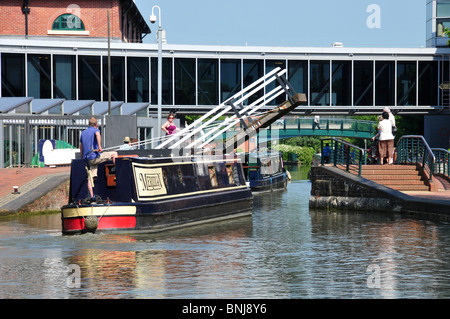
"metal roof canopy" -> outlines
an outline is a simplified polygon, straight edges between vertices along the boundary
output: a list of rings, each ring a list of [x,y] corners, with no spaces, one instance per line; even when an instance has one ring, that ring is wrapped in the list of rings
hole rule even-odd
[[[137,113],[143,109],[147,108],[147,107],[151,104],[147,102],[143,102],[141,103],[124,103],[122,106],[122,115],[132,115]]]
[[[67,100],[63,99],[33,99],[31,102],[31,113],[36,114],[42,114],[48,111],[57,106],[61,106],[61,110],[57,113],[62,115],[62,104]]]
[[[104,115],[108,114],[109,110],[109,102],[95,102],[93,105],[94,110],[93,111],[94,114],[97,115]],[[111,111],[117,108],[119,108],[125,103],[121,101],[114,101],[112,102],[111,103]]]
[[[67,115],[73,115],[78,112],[87,107],[92,107],[92,106],[95,102],[95,100],[68,100],[64,102],[63,107],[63,113]]]
[[[0,99],[0,113],[29,113],[31,106],[30,104],[33,99],[34,98],[24,97],[3,97],[1,98]]]

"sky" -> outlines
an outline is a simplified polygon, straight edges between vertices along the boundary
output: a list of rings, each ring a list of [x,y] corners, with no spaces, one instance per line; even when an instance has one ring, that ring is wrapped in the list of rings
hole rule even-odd
[[[223,0],[134,0],[153,32],[144,38],[144,43],[155,43],[159,20],[153,25],[148,20],[154,5],[161,7],[161,24],[166,33],[167,44],[215,45],[231,45],[299,47],[329,47],[334,42],[342,42],[345,47],[391,47],[414,48],[425,47],[426,27],[426,0]],[[159,17],[159,12],[155,8],[155,15]]]

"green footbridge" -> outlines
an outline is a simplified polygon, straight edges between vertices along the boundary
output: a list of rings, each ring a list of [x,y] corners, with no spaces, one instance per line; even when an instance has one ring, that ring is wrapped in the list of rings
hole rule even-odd
[[[371,138],[376,134],[377,122],[375,121],[371,121],[342,118],[321,118],[318,125],[314,122],[314,118],[294,118],[279,119],[268,128],[260,131],[258,135],[259,139],[261,142],[279,139],[282,139],[301,136],[312,136],[325,137],[323,136],[358,138],[367,139]],[[224,138],[234,135],[236,131],[230,130],[224,136]]]

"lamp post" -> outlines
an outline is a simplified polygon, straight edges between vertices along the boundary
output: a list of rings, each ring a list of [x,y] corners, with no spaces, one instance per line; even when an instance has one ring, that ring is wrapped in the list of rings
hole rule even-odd
[[[150,17],[150,22],[155,24],[156,20],[156,16],[154,13],[154,9],[157,8],[159,13],[159,20],[158,18],[159,25],[157,33],[158,45],[158,89],[157,93],[158,97],[158,106],[157,111],[158,109],[157,118],[158,118],[157,125],[157,135],[158,141],[161,136],[162,116],[162,35],[161,14],[161,10],[159,6],[156,5],[152,7],[152,13]]]

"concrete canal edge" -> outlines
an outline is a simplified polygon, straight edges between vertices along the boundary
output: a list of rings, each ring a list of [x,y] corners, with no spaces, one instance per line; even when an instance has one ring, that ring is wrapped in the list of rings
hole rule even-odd
[[[0,216],[23,213],[32,212],[59,211],[61,207],[67,203],[69,192],[69,173],[60,173],[58,174],[44,175],[35,178],[21,187],[20,190],[20,194],[14,194],[12,193],[0,198]]]
[[[376,183],[367,179],[351,174],[334,167],[326,166],[313,166],[310,173],[311,187],[311,195],[309,201],[309,207],[313,209],[331,211],[347,211],[352,210],[372,212],[381,212],[401,214],[401,216],[443,221],[450,221],[450,201],[414,197],[401,192]]]

